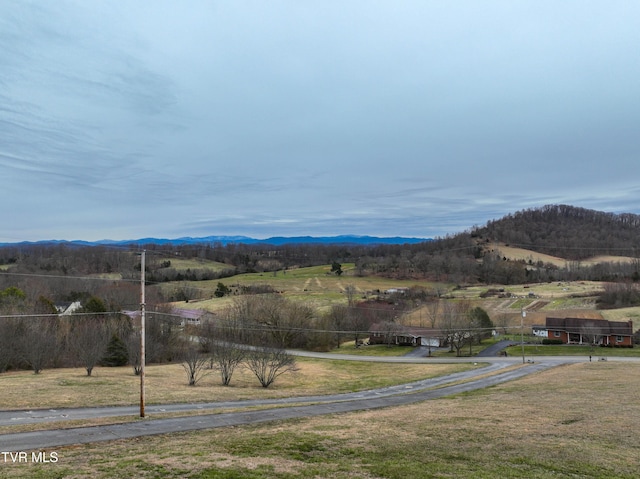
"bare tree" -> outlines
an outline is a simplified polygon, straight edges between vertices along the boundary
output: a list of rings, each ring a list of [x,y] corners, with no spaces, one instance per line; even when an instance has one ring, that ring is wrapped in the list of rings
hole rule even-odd
[[[366,311],[355,308],[349,308],[348,313],[349,328],[352,332],[354,339],[355,346],[358,347],[360,343],[360,339],[361,335],[367,335],[373,320],[367,316]]]
[[[360,343],[360,336],[368,336],[371,325],[383,322],[394,322],[399,313],[394,308],[394,306],[390,305],[386,302],[378,301],[359,302],[355,307],[348,309],[348,325],[347,330],[351,330],[354,337],[356,348]]]
[[[256,299],[255,314],[252,320],[268,331],[270,337],[268,341],[282,347],[300,347],[304,345],[305,339],[305,331],[309,326],[313,319],[314,313],[312,309],[306,305],[289,301],[277,295],[264,295]]]
[[[436,298],[430,298],[430,300],[426,303],[425,308],[425,312],[429,322],[432,329],[434,328],[440,313],[440,301]]]
[[[350,308],[342,304],[336,304],[331,307],[326,316],[326,322],[327,328],[331,333],[331,338],[333,345],[340,347],[342,341],[346,340],[347,334],[345,331],[350,331],[350,322],[349,320]]]
[[[206,355],[201,352],[199,345],[190,341],[186,341],[183,345],[181,353],[182,359],[182,365],[187,375],[189,386],[195,386],[202,378],[208,374],[210,370],[208,369],[209,359]]]
[[[210,368],[219,370],[222,384],[228,386],[235,370],[242,363],[246,356],[247,348],[243,343],[244,337],[240,322],[233,318],[230,318],[217,323],[210,321],[202,325],[200,333],[201,343],[203,350],[209,354],[210,362]]]
[[[306,331],[312,323],[314,318],[314,310],[305,304],[284,300],[275,305],[278,309],[264,324],[270,331],[272,339],[276,344],[282,347],[303,347],[306,341]]]
[[[354,306],[355,304],[355,299],[357,292],[357,288],[352,284],[347,284],[344,289],[344,293],[347,299],[347,303],[350,308]]]
[[[222,343],[216,343],[211,354],[211,358],[220,374],[222,385],[227,386],[229,385],[233,374],[238,366],[243,362],[247,353],[247,347],[244,345],[224,342]]]
[[[33,370],[35,374],[39,374],[42,370],[52,362],[56,354],[58,345],[57,338],[56,318],[30,318],[23,320],[22,334],[19,341],[19,348],[21,357],[29,366]]]
[[[106,326],[99,318],[91,317],[82,319],[80,324],[75,327],[72,333],[72,341],[71,348],[76,361],[80,363],[86,370],[87,376],[91,376],[93,369],[103,357],[106,351],[110,336],[111,336]]]
[[[503,333],[503,334],[507,334],[508,330],[508,326],[510,325],[511,321],[511,316],[508,314],[504,313],[500,313],[496,318],[496,326],[497,326],[502,329]]]
[[[606,333],[605,329],[601,325],[600,321],[585,320],[580,327],[580,333],[584,341],[591,346],[592,350],[594,346],[599,344],[602,340]]]
[[[460,356],[461,350],[467,341],[471,341],[471,325],[468,317],[469,305],[468,301],[444,301],[442,311],[442,328],[446,335],[452,352],[455,348],[456,356]]]
[[[243,297],[236,299],[231,309],[226,314],[228,318],[234,318],[243,322],[247,331],[255,331],[254,338],[248,338],[254,344],[264,344],[265,339],[269,344],[275,344],[281,347],[304,347],[308,338],[308,331],[313,325],[315,321],[314,312],[312,308],[304,304],[289,301],[275,293],[251,297]]]
[[[402,326],[393,321],[385,321],[380,324],[380,331],[384,336],[385,342],[387,345],[387,347],[391,347],[395,342],[398,335],[402,330]]]
[[[280,376],[285,373],[295,371],[295,358],[282,348],[265,346],[258,346],[247,350],[246,366],[255,374],[263,388],[267,388]]]

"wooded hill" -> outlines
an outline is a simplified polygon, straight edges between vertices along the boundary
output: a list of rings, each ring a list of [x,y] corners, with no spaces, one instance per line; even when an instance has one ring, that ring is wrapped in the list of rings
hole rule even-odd
[[[582,260],[601,255],[608,255],[637,257],[640,252],[640,215],[607,213],[565,205],[549,205],[541,208],[524,210],[487,223],[484,227],[473,229],[471,237],[504,243],[538,252],[560,257],[569,260]]]
[[[540,208],[521,211],[458,234],[416,244],[391,245],[323,244],[287,244],[281,245],[208,243],[192,245],[147,244],[143,247],[148,251],[147,278],[149,282],[212,280],[247,272],[269,272],[301,267],[336,263],[354,263],[356,275],[380,275],[397,278],[455,282],[459,284],[484,283],[514,284],[562,280],[589,280],[614,281],[640,278],[638,261],[628,261],[640,254],[640,216],[631,214],[612,214],[563,205],[551,205]],[[139,245],[111,247],[103,246],[39,245],[13,245],[0,248],[0,264],[5,273],[74,276],[109,274],[125,279],[139,278]],[[566,264],[561,266],[533,258],[512,260],[496,248],[496,244],[513,246],[566,259]],[[621,258],[598,264],[578,263],[587,258],[603,255],[617,256]],[[0,275],[0,289],[22,282],[17,275]],[[186,268],[184,261],[190,259],[195,260]]]

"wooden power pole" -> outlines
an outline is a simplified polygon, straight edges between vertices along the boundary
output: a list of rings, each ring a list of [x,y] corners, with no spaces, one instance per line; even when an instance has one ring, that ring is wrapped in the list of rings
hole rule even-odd
[[[146,300],[145,297],[145,255],[146,251],[144,249],[141,256],[141,309],[140,342],[140,417],[145,418],[145,319]]]

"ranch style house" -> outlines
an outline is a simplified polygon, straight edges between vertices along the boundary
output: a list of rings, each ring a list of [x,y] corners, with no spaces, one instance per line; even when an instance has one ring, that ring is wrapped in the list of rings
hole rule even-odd
[[[548,317],[544,326],[533,326],[533,333],[539,337],[552,340],[559,340],[566,344],[591,344],[612,347],[633,347],[633,321],[609,321],[602,319],[588,319],[568,317],[564,318]]]
[[[408,327],[392,323],[381,322],[372,325],[369,330],[369,344],[390,344],[404,346],[419,346],[442,347],[446,345],[446,336],[443,331],[439,329]]]

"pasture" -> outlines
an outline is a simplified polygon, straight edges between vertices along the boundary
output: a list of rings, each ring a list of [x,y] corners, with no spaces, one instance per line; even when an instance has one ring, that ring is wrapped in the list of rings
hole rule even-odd
[[[522,261],[534,265],[539,262],[551,264],[558,267],[563,267],[572,262],[566,259],[537,252],[521,248],[510,246],[504,244],[492,243],[484,249],[493,251],[510,260],[517,261]],[[628,263],[637,261],[637,258],[626,256],[615,256],[611,255],[603,256],[601,255],[574,262],[585,265],[592,265],[600,263]]]
[[[217,280],[193,282],[185,282],[188,286],[197,289],[205,298],[201,300],[177,303],[180,308],[203,309],[215,312],[229,305],[233,301],[234,295],[216,298],[213,294],[219,282],[230,288],[235,292],[246,286],[269,286],[289,299],[303,302],[322,311],[326,310],[334,304],[346,304],[345,287],[354,286],[357,300],[374,297],[380,292],[392,288],[410,287],[418,285],[428,288],[435,287],[434,283],[417,280],[399,280],[374,276],[356,276],[354,264],[342,264],[343,274],[339,276],[332,273],[330,265],[288,269],[266,273],[247,273]],[[439,285],[440,288],[450,288],[450,285]]]
[[[215,271],[220,271],[232,268],[229,265],[214,261],[197,258],[189,258],[171,257],[166,259],[163,257],[156,258],[150,255],[150,262],[162,263],[164,261],[170,261],[170,267],[181,271],[185,271],[189,269],[207,269]]]
[[[523,285],[478,285],[458,287],[448,283],[437,283],[420,280],[402,280],[372,276],[356,276],[354,264],[343,264],[344,275],[338,276],[330,272],[330,265],[284,270],[270,273],[247,273],[217,280],[181,283],[199,291],[203,299],[173,303],[177,307],[183,309],[200,309],[217,312],[231,305],[237,296],[234,294],[220,298],[213,296],[219,281],[236,293],[244,286],[269,286],[291,300],[302,302],[314,308],[320,313],[325,312],[333,305],[347,303],[345,288],[352,285],[355,289],[357,301],[374,298],[388,289],[419,286],[431,290],[438,290],[447,297],[468,300],[475,306],[480,306],[488,312],[494,323],[504,322],[500,317],[506,317],[509,328],[520,328],[520,310],[527,310],[525,325],[543,324],[545,315],[550,311],[560,311],[565,315],[572,314],[581,317],[602,317],[609,320],[640,320],[640,307],[611,310],[596,310],[596,297],[603,289],[602,282],[582,281],[539,283]],[[423,305],[418,305],[406,313],[405,322],[415,326],[428,326],[428,315]],[[489,290],[499,293],[484,297]],[[161,287],[177,287],[172,282]]]

